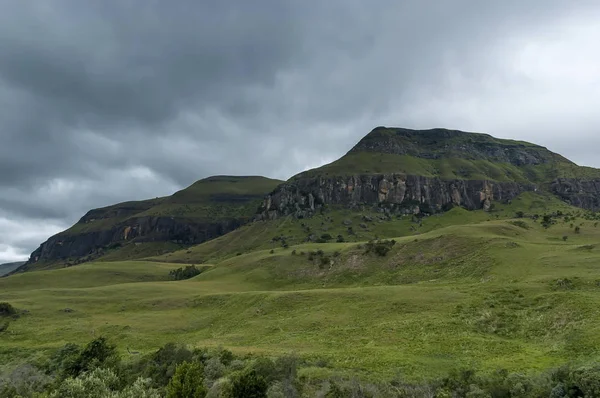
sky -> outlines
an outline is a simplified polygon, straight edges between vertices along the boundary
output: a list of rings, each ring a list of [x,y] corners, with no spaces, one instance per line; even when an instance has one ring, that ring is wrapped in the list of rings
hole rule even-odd
[[[379,125],[422,129],[440,127],[479,132],[538,143],[582,165],[600,167],[600,51],[600,1],[508,0],[497,2],[474,0],[327,0],[175,0],[32,1],[0,0],[0,263],[26,259],[41,242],[77,221],[87,210],[124,201],[168,195],[204,177],[217,174],[256,175],[285,179],[303,170],[325,164],[341,156],[373,128]]]

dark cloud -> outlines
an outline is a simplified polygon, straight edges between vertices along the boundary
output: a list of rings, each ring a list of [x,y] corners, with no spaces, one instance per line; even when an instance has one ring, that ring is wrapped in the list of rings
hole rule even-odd
[[[597,52],[599,5],[594,1],[567,2],[555,0],[487,2],[462,0],[449,2],[376,0],[290,1],[182,1],[135,0],[26,2],[0,0],[0,245],[0,261],[22,258],[46,237],[77,220],[87,209],[124,200],[165,195],[210,174],[259,174],[282,178],[339,157],[375,125],[396,125],[418,128],[443,126],[538,142],[581,163],[600,166],[594,153],[600,142],[600,117],[596,116],[600,95],[600,57]]]

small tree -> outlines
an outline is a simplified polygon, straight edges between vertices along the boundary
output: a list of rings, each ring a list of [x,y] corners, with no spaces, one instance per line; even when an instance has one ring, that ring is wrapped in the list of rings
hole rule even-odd
[[[582,229],[578,226],[576,226],[574,231],[575,231],[576,234],[580,234],[581,230]]]
[[[565,243],[568,239],[568,236],[566,235],[565,234],[562,238],[564,242],[565,240]]]
[[[234,377],[232,385],[232,398],[262,398],[266,397],[268,385],[264,378],[258,374],[254,369],[249,371],[246,371]]]
[[[203,365],[198,362],[185,362],[177,366],[176,370],[167,387],[167,398],[204,398],[207,392],[204,383],[204,372]]]

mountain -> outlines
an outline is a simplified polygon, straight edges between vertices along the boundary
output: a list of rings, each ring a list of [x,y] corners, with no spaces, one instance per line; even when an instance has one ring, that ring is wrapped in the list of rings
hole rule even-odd
[[[10,262],[12,263],[8,263],[0,264],[0,277],[5,275],[8,274],[24,264],[26,263],[24,262]]]
[[[417,130],[377,127],[366,136],[344,156],[331,164],[298,174],[277,188],[263,203],[260,218],[272,218],[289,213],[305,218],[324,205],[340,205],[375,204],[408,212],[421,211],[438,212],[457,205],[470,209],[489,209],[494,202],[507,202],[524,192],[549,192],[569,204],[591,210],[600,209],[600,170],[579,166],[567,159],[543,147],[526,142],[494,138],[490,135],[443,129]]]
[[[224,234],[250,221],[259,207],[264,196],[274,189],[282,181],[256,176],[215,176],[198,181],[187,188],[177,192],[171,196],[141,201],[126,202],[102,208],[91,210],[69,229],[50,238],[32,253],[29,261],[21,270],[84,262],[101,257],[108,259],[112,257],[127,258],[136,258],[159,254],[206,241]]]
[[[291,215],[297,218],[309,218],[330,205],[365,212],[365,208],[384,210],[388,214],[436,214],[458,206],[468,210],[483,209],[487,211],[510,202],[524,193],[535,193],[545,201],[558,199],[566,204],[590,210],[600,209],[600,170],[581,166],[541,146],[525,142],[495,138],[489,135],[437,128],[429,130],[377,127],[362,139],[345,155],[332,163],[299,174],[284,182],[261,177],[216,176],[201,180],[172,196],[134,202],[127,202],[90,211],[69,229],[52,237],[32,253],[30,260],[21,270],[76,264],[100,258],[105,261],[155,257],[182,250],[190,254],[189,247],[221,236],[253,220],[269,220]],[[249,235],[231,244],[228,237],[221,241],[227,243],[228,251],[261,247],[266,244],[261,237],[274,232],[267,225],[257,234],[259,228],[247,229]],[[182,256],[179,252],[175,257],[190,260],[204,260],[214,255],[203,249],[201,255]],[[319,239],[300,230],[290,234],[295,236],[290,242]],[[346,236],[347,226],[341,226],[336,235],[344,235],[346,239],[363,239],[370,235]],[[376,228],[370,228],[374,237],[383,235]]]

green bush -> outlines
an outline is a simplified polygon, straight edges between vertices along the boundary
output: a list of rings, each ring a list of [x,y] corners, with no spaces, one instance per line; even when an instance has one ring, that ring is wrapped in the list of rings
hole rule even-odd
[[[177,366],[175,373],[169,382],[166,389],[167,393],[166,398],[201,398],[205,397],[207,392],[204,383],[204,372],[203,365],[198,362],[185,362]]]
[[[202,273],[202,269],[198,268],[194,265],[189,265],[184,268],[182,267],[175,270],[170,271],[169,274],[173,280],[184,280],[192,278]]]
[[[388,252],[392,249],[396,242],[395,240],[379,240],[375,241],[369,241],[366,245],[366,254],[373,253],[377,254],[379,256],[386,256]]]
[[[0,317],[8,317],[16,315],[17,313],[16,309],[9,303],[7,302],[0,302]]]
[[[108,343],[107,339],[103,337],[100,337],[87,344],[81,352],[71,361],[66,362],[63,374],[65,376],[76,377],[85,372],[91,371],[97,368],[113,368],[118,364],[119,360],[115,345]]]
[[[265,398],[267,393],[268,385],[263,376],[259,375],[255,370],[248,370],[236,375],[232,379],[232,398]]]

